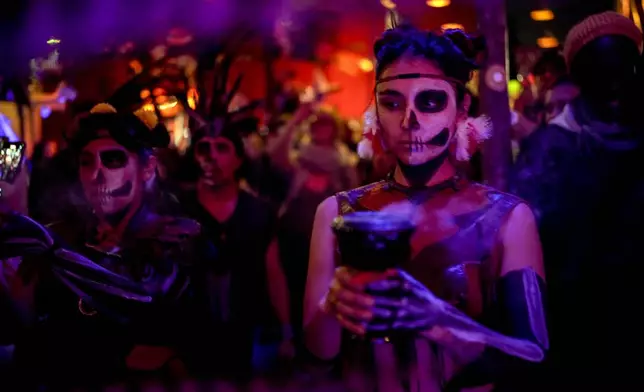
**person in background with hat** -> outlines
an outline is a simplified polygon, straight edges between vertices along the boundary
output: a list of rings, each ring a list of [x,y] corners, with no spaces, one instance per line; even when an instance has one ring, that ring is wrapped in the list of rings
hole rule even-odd
[[[629,355],[637,352],[642,342],[636,316],[641,305],[641,274],[637,272],[642,259],[641,235],[644,174],[642,158],[644,151],[641,114],[636,113],[642,92],[638,88],[637,74],[640,70],[642,33],[630,19],[613,12],[606,12],[588,17],[569,32],[564,49],[564,55],[572,80],[580,88],[580,95],[569,103],[547,126],[536,131],[525,139],[511,177],[511,191],[533,206],[538,222],[549,288],[549,305],[551,349],[545,380],[553,386],[632,386],[642,382]]]
[[[40,387],[64,390],[74,387],[96,387],[125,380],[186,376],[184,361],[195,338],[191,318],[197,308],[191,277],[195,258],[204,261],[214,256],[214,249],[201,239],[199,223],[173,215],[160,215],[147,202],[145,184],[154,174],[156,162],[153,150],[168,144],[168,133],[162,125],[150,129],[135,114],[118,112],[110,105],[100,104],[78,122],[78,130],[70,141],[70,149],[77,162],[77,187],[68,190],[69,195],[78,192],[74,213],[46,226],[54,246],[43,253],[31,254],[39,235],[29,233],[46,230],[24,216],[0,215],[0,237],[4,241],[13,236],[25,237],[0,244],[0,258],[18,244],[27,244],[17,254],[23,258],[10,288],[10,294],[21,329],[17,337],[15,353],[16,376],[22,390]],[[84,260],[61,263],[57,252],[61,249],[83,256]]]

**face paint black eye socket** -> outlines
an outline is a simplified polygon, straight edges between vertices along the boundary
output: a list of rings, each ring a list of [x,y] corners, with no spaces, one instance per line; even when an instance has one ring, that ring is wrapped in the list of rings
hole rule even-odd
[[[229,143],[219,142],[214,144],[217,152],[220,153],[229,153],[232,149]]]
[[[211,153],[211,146],[210,142],[206,141],[201,141],[196,144],[195,149],[195,154],[199,156],[209,156]]]
[[[446,107],[448,102],[448,92],[441,90],[425,90],[417,94],[414,100],[415,105],[418,111],[422,113],[435,113],[443,111]]]
[[[102,151],[99,154],[100,159],[103,166],[109,169],[118,169],[122,168],[126,166],[128,162],[128,157],[127,153],[123,150],[117,149],[112,150],[108,150]]]

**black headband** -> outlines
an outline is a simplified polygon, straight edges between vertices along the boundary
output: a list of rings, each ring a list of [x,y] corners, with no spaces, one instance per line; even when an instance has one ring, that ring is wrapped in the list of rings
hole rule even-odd
[[[460,87],[464,86],[463,82],[457,79],[452,78],[439,75],[432,74],[414,73],[408,73],[404,74],[400,74],[384,78],[378,79],[376,82],[376,86],[381,83],[387,82],[395,80],[406,79],[415,79],[422,78],[437,79],[444,80],[448,82],[453,83]]]

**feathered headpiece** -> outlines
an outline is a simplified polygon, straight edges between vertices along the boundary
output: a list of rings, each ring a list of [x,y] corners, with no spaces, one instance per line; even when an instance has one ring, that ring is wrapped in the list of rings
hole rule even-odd
[[[195,111],[186,102],[186,97],[182,97],[186,111],[193,121],[191,128],[194,140],[208,135],[212,137],[222,136],[230,138],[240,138],[243,133],[256,131],[259,121],[252,113],[261,105],[262,101],[258,100],[246,102],[240,102],[238,93],[243,79],[243,75],[239,75],[228,90],[230,71],[236,59],[235,55],[221,49],[218,53],[210,54],[214,57],[209,65],[207,61],[200,61],[201,72],[206,71],[215,73],[212,86],[199,85],[199,99]]]

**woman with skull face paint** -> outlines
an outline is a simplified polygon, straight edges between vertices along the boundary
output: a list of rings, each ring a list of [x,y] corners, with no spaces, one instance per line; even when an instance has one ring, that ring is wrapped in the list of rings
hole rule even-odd
[[[194,310],[189,275],[197,252],[199,225],[194,221],[168,216],[158,216],[145,202],[145,184],[155,171],[153,148],[167,145],[169,136],[162,125],[151,130],[133,114],[120,114],[107,104],[96,106],[89,115],[79,120],[78,130],[71,142],[71,148],[78,155],[80,191],[88,205],[79,207],[78,215],[48,226],[56,239],[54,249],[69,249],[89,259],[98,275],[88,273],[86,269],[70,269],[66,275],[57,274],[48,259],[55,256],[51,252],[34,258],[24,257],[19,272],[21,279],[15,284],[13,295],[23,306],[19,311],[29,328],[16,346],[16,361],[20,370],[29,373],[29,380],[52,387],[65,388],[71,385],[99,385],[135,375],[150,377],[174,373],[178,359],[189,347],[191,335],[187,330]],[[207,258],[208,254],[200,253],[199,258]]]
[[[526,363],[485,345],[468,343],[460,336],[436,324],[436,306],[478,321],[510,337],[515,337],[538,348],[540,358],[548,345],[542,306],[543,272],[540,244],[531,210],[519,199],[460,177],[453,160],[467,160],[472,143],[485,138],[485,122],[468,118],[469,97],[464,86],[475,66],[471,58],[472,44],[461,31],[450,31],[440,35],[419,31],[410,27],[397,27],[386,32],[374,45],[376,59],[375,118],[368,133],[374,150],[387,150],[395,155],[398,163],[392,175],[386,180],[335,195],[319,205],[315,222],[305,302],[306,343],[311,353],[324,360],[330,360],[341,354],[350,390],[425,391],[461,390],[465,388],[505,382],[508,374],[516,373]],[[379,211],[400,203],[412,206],[418,221],[411,242],[411,260],[375,280],[364,274],[337,264],[336,245],[330,226],[336,216],[361,211]],[[375,343],[360,337],[384,327],[393,334],[404,332],[407,340]],[[389,290],[399,290],[393,300]],[[389,321],[382,325],[377,322],[383,318]]]

